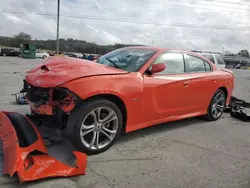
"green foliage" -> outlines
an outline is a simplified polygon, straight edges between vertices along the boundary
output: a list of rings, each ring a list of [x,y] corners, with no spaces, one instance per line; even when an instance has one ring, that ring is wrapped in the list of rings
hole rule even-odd
[[[248,50],[242,50],[237,54],[243,57],[248,57],[249,58],[250,57],[249,54]]]
[[[64,52],[65,51],[73,52],[88,53],[104,54],[115,49],[116,49],[127,46],[133,46],[135,45],[124,44],[104,45],[100,45],[82,40],[76,40],[72,38],[65,39],[61,38],[59,39],[60,47],[60,51]],[[30,40],[32,39],[31,35],[30,35],[26,33],[22,32],[12,37],[6,37],[0,36],[0,45],[14,47],[20,47],[20,44],[25,43],[32,43],[36,44],[37,49],[45,49],[53,51],[56,49],[56,40]]]
[[[18,33],[18,34],[13,36],[14,39],[17,40],[30,41],[32,39],[31,35],[23,32],[22,32]]]

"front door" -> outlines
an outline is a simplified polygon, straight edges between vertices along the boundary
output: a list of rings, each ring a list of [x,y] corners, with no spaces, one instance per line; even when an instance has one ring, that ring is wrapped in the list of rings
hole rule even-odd
[[[154,63],[166,63],[166,69],[160,73],[152,74],[144,74],[144,85],[143,98],[145,117],[147,121],[152,121],[152,120],[176,116],[186,114],[190,112],[190,85],[191,87],[190,79],[190,75],[185,73],[185,67],[183,55],[182,53],[175,53],[169,52],[161,55]]]

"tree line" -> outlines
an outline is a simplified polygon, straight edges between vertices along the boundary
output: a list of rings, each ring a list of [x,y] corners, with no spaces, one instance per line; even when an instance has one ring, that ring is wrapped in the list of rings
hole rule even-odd
[[[78,40],[71,38],[63,39],[62,37],[60,40],[59,38],[60,47],[60,51],[65,52],[65,51],[72,52],[89,53],[100,54],[104,54],[111,51],[122,47],[131,46],[135,46],[135,45],[127,44],[102,45],[99,45],[95,43],[84,41],[86,40]],[[51,51],[55,51],[56,47],[56,40],[32,40],[32,36],[29,34],[22,32],[20,32],[12,37],[8,37],[0,36],[0,46],[16,47],[20,47],[20,43],[21,44],[31,43],[36,44],[37,49],[45,49]],[[227,56],[237,56],[250,57],[248,50],[240,50],[240,52],[236,54],[234,54],[228,51],[223,55]],[[141,44],[136,45],[136,46],[137,46]]]
[[[59,39],[60,47],[60,51],[64,52],[65,51],[72,52],[89,53],[100,54],[104,54],[111,51],[122,47],[130,46],[134,46],[136,45],[126,44],[102,45],[99,45],[95,43],[89,42],[82,40],[78,40],[71,38],[69,38],[65,39],[61,38]],[[56,47],[56,40],[35,40],[37,39],[32,40],[32,36],[29,34],[22,32],[20,32],[12,37],[8,37],[0,36],[0,46],[16,47],[16,48],[20,47],[20,44],[24,44],[29,43],[35,44],[37,49],[45,49],[51,51],[55,51]]]
[[[250,54],[249,54],[248,50],[241,50],[236,54],[229,51],[226,51],[224,55],[227,56],[238,56],[250,58]]]

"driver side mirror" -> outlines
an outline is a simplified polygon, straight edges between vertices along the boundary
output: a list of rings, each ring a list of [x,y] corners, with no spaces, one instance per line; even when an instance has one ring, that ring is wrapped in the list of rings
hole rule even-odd
[[[148,71],[152,74],[161,72],[165,70],[166,68],[166,64],[164,63],[160,63],[156,64],[153,64],[149,70]]]

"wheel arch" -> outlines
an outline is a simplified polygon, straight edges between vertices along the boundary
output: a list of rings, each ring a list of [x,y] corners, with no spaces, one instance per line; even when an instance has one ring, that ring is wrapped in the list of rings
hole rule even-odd
[[[226,100],[228,97],[228,90],[225,86],[221,86],[217,88],[212,95],[207,106],[209,107],[210,103],[213,98],[214,94],[219,90],[222,90],[225,94],[226,96]],[[229,100],[227,100],[227,101],[228,101]]]
[[[90,100],[101,99],[105,99],[110,101],[117,105],[118,107],[121,111],[123,118],[123,122],[124,122],[122,126],[124,132],[126,127],[127,121],[127,108],[124,101],[118,96],[113,94],[97,94],[95,95],[89,96],[88,98],[84,99],[84,102],[86,102]]]
[[[227,99],[228,95],[228,91],[226,87],[222,86],[222,87],[217,88],[221,90],[225,93]]]

